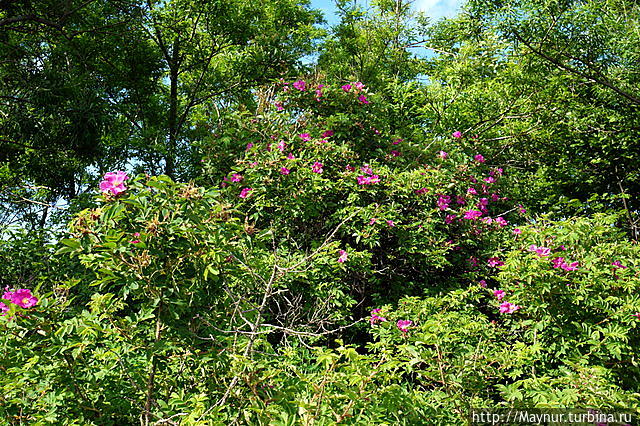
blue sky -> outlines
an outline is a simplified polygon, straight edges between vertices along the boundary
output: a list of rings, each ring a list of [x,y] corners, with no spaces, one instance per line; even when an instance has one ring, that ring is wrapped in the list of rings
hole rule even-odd
[[[434,20],[443,17],[452,17],[458,12],[460,7],[463,2],[462,0],[415,0],[413,5],[416,10],[424,12]],[[326,19],[329,24],[334,24],[338,22],[334,14],[335,10],[335,5],[333,0],[311,0],[312,8],[323,10]],[[362,0],[362,3],[367,4],[367,0]]]

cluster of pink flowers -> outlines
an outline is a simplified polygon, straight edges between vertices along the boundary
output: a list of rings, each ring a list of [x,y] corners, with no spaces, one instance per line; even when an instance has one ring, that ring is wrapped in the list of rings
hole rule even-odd
[[[364,165],[360,170],[365,174],[357,176],[357,183],[360,185],[365,185],[379,183],[380,179],[378,175],[373,174],[373,171],[369,165]]]
[[[312,168],[311,168],[313,173],[316,173],[321,174],[323,171],[323,164],[317,161],[313,163]]]
[[[498,302],[503,302],[499,306],[499,313],[512,313],[520,309],[521,307],[512,303],[504,301],[503,300],[506,294],[504,290],[494,290],[493,293],[494,297],[496,298]],[[486,287],[486,281],[485,284]]]
[[[38,303],[38,298],[34,297],[30,289],[22,289],[10,290],[6,288],[2,296],[2,299],[12,304],[14,304],[22,308],[30,308],[34,306]],[[4,316],[8,312],[10,308],[4,303],[0,301],[0,311]]]
[[[344,250],[339,250],[339,257],[337,261],[339,263],[343,263],[347,261],[348,257],[348,253]]]
[[[306,89],[306,82],[302,80],[297,80],[297,81],[293,83],[293,87],[298,90],[301,91],[305,91]]]
[[[506,313],[510,314],[516,311],[521,308],[520,306],[513,304],[509,302],[503,302],[505,303],[500,304],[499,311],[501,313]]]
[[[312,138],[310,134],[308,133],[302,133],[304,134],[300,134],[299,136],[303,141],[307,142],[312,140]]]
[[[116,196],[123,192],[127,189],[123,182],[129,179],[128,175],[122,171],[117,171],[115,172],[109,172],[104,175],[102,180],[99,185],[100,190],[104,193],[110,193]]]
[[[447,195],[444,195],[440,194],[436,203],[439,210],[443,211],[447,209],[448,208],[451,201],[451,197]]]
[[[358,101],[362,104],[369,104],[369,102],[364,94],[359,93],[365,90],[365,85],[361,82],[354,82],[350,84],[346,84],[341,87],[344,92],[352,92],[356,94],[359,94],[358,99]]]
[[[535,245],[530,245],[528,249],[529,251],[534,252],[539,256],[542,257],[546,257],[550,255],[551,251],[551,249],[547,247],[543,247],[541,246],[539,247]]]
[[[574,271],[578,269],[579,263],[578,261],[569,263],[565,261],[566,260],[562,257],[557,257],[551,260],[551,261],[553,268],[560,268],[566,271]]]

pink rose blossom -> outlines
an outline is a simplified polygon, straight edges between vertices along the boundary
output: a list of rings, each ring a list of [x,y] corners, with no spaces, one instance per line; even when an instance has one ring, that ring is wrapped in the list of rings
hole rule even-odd
[[[389,227],[395,227],[395,224],[393,220],[387,220],[386,222]]]
[[[530,245],[529,249],[528,250],[532,252],[534,252],[539,255],[537,256],[544,257],[549,256],[551,252],[550,248],[544,247],[539,247],[535,245]]]
[[[373,325],[379,322],[387,322],[386,318],[383,317],[378,315],[381,311],[381,309],[380,308],[376,308],[371,311],[371,313],[370,324]]]
[[[348,258],[348,253],[344,250],[340,250],[339,253],[340,256],[339,257],[337,261],[337,262],[342,263],[344,263]]]
[[[442,211],[446,210],[449,206],[449,204],[451,201],[451,197],[446,195],[439,195],[439,197],[437,201],[437,207]]]
[[[508,222],[502,217],[498,217],[495,219],[495,223],[499,225],[500,227],[504,227],[508,225]]]
[[[470,195],[477,195],[477,192],[475,188],[470,187],[470,188],[467,189],[467,193]]]
[[[285,167],[281,167],[280,169],[280,173],[283,175],[287,175],[290,174],[290,169],[289,169]]]
[[[564,262],[560,267],[566,271],[573,271],[577,270],[579,266],[579,262],[575,261],[577,262],[568,263]]]
[[[513,234],[518,235],[520,235],[522,233],[521,229],[517,228],[513,229]]]
[[[362,90],[366,87],[365,86],[362,82],[357,81],[359,82],[354,83],[354,86],[356,90]]]
[[[293,83],[293,87],[300,91],[305,91],[306,89],[306,82],[302,80],[297,80],[297,81]]]
[[[240,193],[239,196],[241,198],[247,198],[249,194],[253,189],[254,188],[243,188]]]
[[[494,290],[493,293],[496,298],[500,301],[504,298],[505,294],[504,290]]]
[[[490,257],[487,262],[490,267],[494,267],[498,268],[504,266],[504,261],[502,261],[497,257]]]
[[[369,102],[366,97],[365,95],[360,95],[358,98],[359,102],[362,104],[369,104]]]
[[[409,327],[413,325],[413,322],[410,320],[398,320],[397,323],[397,328],[404,333],[406,333],[407,332]]]
[[[241,174],[234,173],[231,177],[231,182],[241,182],[243,180],[243,176]]]
[[[313,163],[312,168],[312,172],[315,173],[321,174],[323,171],[323,164],[317,161]]]
[[[304,134],[300,134],[299,136],[303,141],[307,142],[311,140],[312,138],[309,133],[302,133]]]
[[[484,157],[480,154],[478,154],[474,156],[474,160],[481,163],[484,163],[485,161]]]
[[[351,90],[352,86],[350,84],[346,84],[341,87],[343,91],[348,92]]]
[[[470,211],[466,211],[463,217],[465,219],[471,220],[475,220],[481,217],[483,213],[481,211],[475,210],[468,210]]]
[[[619,260],[615,260],[617,261],[612,262],[612,264],[615,268],[622,269],[627,269],[627,266],[623,265]]]
[[[460,131],[456,131],[452,133],[452,137],[459,139],[462,138],[463,135],[462,134]]]
[[[521,308],[520,306],[513,304],[509,302],[505,302],[500,305],[499,312],[502,313],[506,313],[510,314],[516,311]]]
[[[361,167],[361,171],[366,174],[368,175],[372,175],[374,173],[369,165],[365,165]]]
[[[38,303],[38,299],[32,295],[31,290],[27,289],[17,289],[17,290],[5,292],[2,298],[10,301],[10,302],[19,306],[22,308],[30,308],[34,306]]]
[[[448,153],[444,151],[440,150],[438,154],[442,159],[446,159],[448,157]]]
[[[100,190],[104,193],[110,193],[114,195],[118,195],[123,192],[127,189],[123,182],[129,179],[128,175],[122,171],[118,171],[114,172],[109,172],[104,175],[103,180],[99,185]]]

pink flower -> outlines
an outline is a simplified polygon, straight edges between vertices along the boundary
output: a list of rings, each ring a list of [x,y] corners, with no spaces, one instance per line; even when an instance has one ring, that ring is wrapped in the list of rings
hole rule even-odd
[[[476,162],[484,163],[485,161],[484,157],[480,154],[478,154],[474,156],[474,160],[478,161]]]
[[[122,171],[118,171],[114,172],[109,172],[104,175],[103,180],[99,185],[100,190],[104,193],[110,193],[114,195],[117,195],[123,192],[127,189],[123,182],[129,179],[128,175]]]
[[[442,159],[446,159],[448,157],[448,153],[444,151],[440,150],[438,154]]]
[[[468,210],[470,211],[466,211],[463,217],[465,219],[471,220],[475,220],[481,217],[483,213],[481,211],[475,210]]]
[[[397,323],[397,328],[404,333],[406,333],[407,332],[409,327],[413,325],[413,322],[410,320],[398,320]]]
[[[243,188],[240,193],[239,196],[241,198],[247,198],[249,194],[253,189],[254,188]]]
[[[306,82],[302,80],[297,80],[297,81],[293,83],[293,87],[300,91],[305,91],[306,89]]]
[[[619,260],[615,260],[617,261],[612,262],[612,264],[615,268],[622,269],[627,269],[627,266],[624,266]]]
[[[243,180],[243,176],[241,174],[234,173],[231,177],[231,182],[241,182]]]
[[[500,305],[499,313],[504,313],[510,313],[509,314],[514,312],[521,308],[521,307],[516,305],[509,302],[505,302]]]
[[[302,133],[304,134],[300,134],[299,136],[303,141],[307,142],[311,140],[312,138],[309,133]]]
[[[313,163],[312,167],[312,171],[313,173],[317,173],[319,174],[323,172],[323,164],[317,161]]]
[[[518,207],[518,209],[520,213],[520,214],[524,214],[526,213],[526,209],[520,204]]]
[[[446,224],[450,224],[454,221],[457,216],[454,214],[450,214],[445,217],[445,222]]]
[[[286,143],[284,141],[280,141],[277,145],[276,148],[282,152],[286,149]]]
[[[129,243],[133,244],[137,244],[141,242],[141,240],[137,239],[140,237],[140,233],[139,232],[135,232],[133,235],[134,239],[129,241]]]
[[[351,90],[352,86],[350,84],[346,84],[341,87],[343,91],[348,92]]]
[[[452,133],[452,137],[457,138],[457,139],[462,138],[463,135],[462,134],[460,131],[456,131]]]
[[[250,142],[251,143],[247,143],[246,147],[246,151],[250,150],[254,145],[254,144]]]
[[[562,257],[557,257],[551,260],[551,261],[553,268],[561,268],[564,263],[565,265],[564,258]]]
[[[428,191],[428,189],[426,188],[421,188],[414,191],[414,192],[419,195],[422,195],[427,193]]]
[[[38,303],[38,299],[32,295],[31,290],[27,289],[17,289],[17,290],[5,292],[2,298],[10,301],[10,302],[19,306],[22,308],[30,308],[34,306]]]
[[[326,131],[322,133],[321,137],[326,138],[330,137],[334,135],[334,131],[332,130],[326,130]]]
[[[577,262],[568,263],[564,262],[560,267],[566,271],[573,271],[577,270],[579,266],[579,262],[575,261]]]
[[[371,218],[369,222],[369,225],[373,225],[376,221],[378,219],[374,218]]]
[[[345,168],[345,170],[349,172],[353,172],[355,171],[355,167],[351,166],[352,165],[347,165]]]
[[[381,309],[380,308],[376,308],[371,311],[371,313],[370,324],[373,325],[379,322],[387,322],[386,318],[383,317],[378,315],[381,311]]]
[[[403,142],[403,139],[399,138],[392,142],[393,145],[397,145],[401,142]]]
[[[290,169],[289,169],[285,167],[281,167],[280,169],[280,173],[283,175],[287,175],[290,174]]]
[[[10,308],[6,305],[4,303],[0,302],[0,315],[4,316],[9,310]]]
[[[372,175],[374,173],[369,165],[365,165],[361,167],[361,171],[366,174],[368,175]]]
[[[496,298],[500,301],[504,298],[505,294],[506,293],[502,290],[494,290],[493,293]]]
[[[497,257],[490,257],[487,262],[490,267],[494,267],[498,268],[504,266],[504,262],[502,261]]]
[[[477,192],[475,188],[470,187],[470,188],[467,189],[467,194],[472,195],[477,195]]]
[[[494,220],[490,217],[484,217],[486,218],[482,218],[482,222],[487,223],[485,224],[489,224],[493,223]]]
[[[520,235],[522,233],[521,229],[517,228],[513,229],[513,234],[518,235]]]
[[[449,204],[451,201],[451,197],[446,195],[439,195],[439,197],[437,201],[437,207],[442,211],[446,210],[449,206]]]
[[[291,160],[295,159],[295,156],[291,153],[290,152],[287,156],[287,159]]]
[[[358,98],[359,102],[363,104],[369,104],[369,102],[366,97],[365,95],[360,95]]]
[[[395,227],[395,224],[393,220],[387,220],[386,222],[389,227]]]
[[[380,182],[380,179],[378,175],[367,176],[361,175],[357,177],[357,183],[360,185],[365,185],[372,184]]]
[[[283,103],[279,101],[276,101],[274,105],[276,106],[277,111],[281,111],[284,110]]]
[[[486,280],[481,280],[477,283],[481,286],[479,287],[485,288],[487,287],[487,283]]]
[[[543,257],[549,256],[551,251],[550,248],[544,247],[539,247],[531,244],[528,250],[536,253],[538,256]]]
[[[494,177],[490,176],[483,179],[483,180],[488,183],[495,183],[496,181],[496,179]]]
[[[357,81],[359,82],[354,83],[354,85],[357,91],[358,90],[362,90],[366,87],[365,86],[362,82]]]
[[[500,227],[504,227],[508,225],[508,222],[502,217],[498,217],[495,219],[495,223],[499,225]]]
[[[400,152],[396,150],[393,150],[389,153],[394,157],[396,157],[401,155],[401,153]]]
[[[466,205],[466,199],[462,196],[458,195],[457,197],[456,195],[456,203],[460,205]]]

